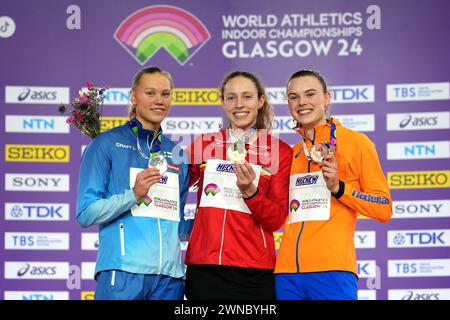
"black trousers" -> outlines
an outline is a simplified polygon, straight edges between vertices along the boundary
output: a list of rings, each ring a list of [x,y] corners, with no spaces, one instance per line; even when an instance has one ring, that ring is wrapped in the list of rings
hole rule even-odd
[[[210,265],[188,265],[186,273],[185,293],[187,300],[276,300],[273,269],[267,269],[245,268],[228,266]]]

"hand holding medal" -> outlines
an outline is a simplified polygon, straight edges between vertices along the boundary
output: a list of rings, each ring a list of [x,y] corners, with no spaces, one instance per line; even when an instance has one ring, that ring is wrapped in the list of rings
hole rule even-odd
[[[247,198],[253,195],[257,191],[257,187],[255,186],[254,181],[256,177],[256,173],[252,167],[248,162],[244,160],[243,162],[239,163],[234,162],[234,168],[235,174],[237,178],[236,184],[244,198]]]

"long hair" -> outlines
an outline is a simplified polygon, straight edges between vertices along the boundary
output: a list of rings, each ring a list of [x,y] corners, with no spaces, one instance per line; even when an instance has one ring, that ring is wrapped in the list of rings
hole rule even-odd
[[[258,110],[256,124],[256,129],[266,129],[271,132],[273,125],[274,113],[271,105],[268,101],[264,86],[257,76],[249,72],[241,71],[233,71],[225,76],[223,80],[219,89],[220,93],[222,99],[224,99],[224,89],[227,83],[232,79],[238,77],[242,77],[250,80],[255,86],[257,90],[258,99],[264,96],[265,98],[263,106]]]

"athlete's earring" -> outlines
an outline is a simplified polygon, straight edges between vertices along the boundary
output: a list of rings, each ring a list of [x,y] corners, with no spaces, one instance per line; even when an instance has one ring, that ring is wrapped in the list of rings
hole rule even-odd
[[[331,116],[329,112],[329,106],[325,106],[325,116],[327,121],[329,121]]]

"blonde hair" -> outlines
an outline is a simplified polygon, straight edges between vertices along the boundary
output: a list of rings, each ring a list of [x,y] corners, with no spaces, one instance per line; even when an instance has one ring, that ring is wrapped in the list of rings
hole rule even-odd
[[[170,87],[172,90],[174,86],[172,77],[169,72],[161,70],[160,68],[156,67],[146,67],[141,69],[134,75],[131,90],[136,90],[140,80],[144,75],[149,74],[160,74],[166,77],[170,83]],[[129,111],[129,118],[131,118],[135,117],[136,113],[135,108],[136,110],[136,105],[131,105]]]

